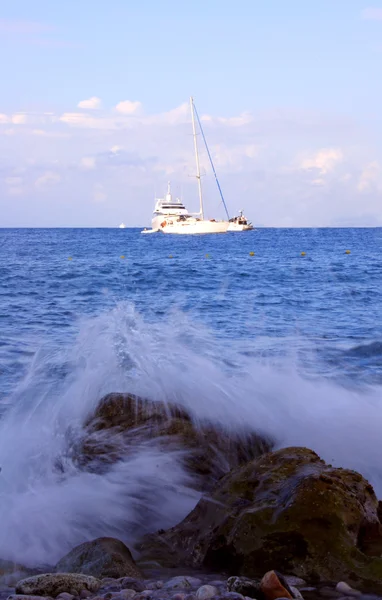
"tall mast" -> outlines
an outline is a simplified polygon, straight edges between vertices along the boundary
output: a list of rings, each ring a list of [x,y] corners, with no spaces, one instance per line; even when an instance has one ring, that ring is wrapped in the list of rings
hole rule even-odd
[[[196,170],[197,172],[196,177],[198,182],[198,186],[200,206],[200,214],[203,221],[204,218],[202,192],[201,180],[199,160],[197,143],[196,132],[194,112],[194,104],[192,96],[190,102],[192,121],[194,144],[196,163]]]

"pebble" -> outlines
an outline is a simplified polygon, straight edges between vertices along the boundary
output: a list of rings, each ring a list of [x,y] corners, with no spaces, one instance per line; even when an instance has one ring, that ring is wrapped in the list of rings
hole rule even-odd
[[[144,582],[135,578],[128,577],[124,577],[117,580],[117,583],[120,584],[122,589],[129,589],[133,590],[137,592],[141,592],[147,589]]]
[[[294,599],[299,600],[304,600],[302,595],[300,591],[295,587],[292,585],[288,584],[292,593]]]
[[[66,592],[62,592],[57,596],[57,600],[72,600],[76,597],[75,596]],[[91,597],[91,593],[86,590],[86,591]]]
[[[162,581],[150,581],[145,583],[145,589],[148,590],[158,590],[163,588],[164,584],[164,582]]]
[[[207,600],[219,594],[219,591],[217,587],[210,585],[207,584],[202,586],[197,590],[196,595],[197,600]]]
[[[289,586],[296,587],[302,587],[306,585],[306,581],[304,579],[293,576],[284,576],[285,581],[287,582]]]
[[[163,585],[163,589],[169,590],[176,589],[183,589],[196,588],[201,586],[202,582],[200,579],[192,577],[186,576],[178,576],[172,578]]]
[[[80,600],[85,600],[93,595],[87,590],[85,589],[80,591]]]
[[[112,594],[112,599],[115,600],[130,600],[135,597],[137,594],[136,590],[130,589],[124,589],[119,592]]]
[[[336,591],[344,595],[345,596],[353,597],[362,595],[361,594],[361,592],[352,588],[345,582],[342,581],[338,583],[336,587]]]

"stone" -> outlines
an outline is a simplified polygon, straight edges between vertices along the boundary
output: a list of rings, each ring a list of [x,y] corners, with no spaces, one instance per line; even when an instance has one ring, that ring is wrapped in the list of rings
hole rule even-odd
[[[247,597],[254,598],[258,600],[263,600],[263,595],[261,591],[260,584],[260,580],[257,580],[244,577],[238,577],[232,576],[227,581],[227,591],[235,592]]]
[[[268,571],[263,577],[260,583],[260,588],[266,600],[275,600],[279,598],[287,598],[290,600],[293,598],[291,594],[284,586],[281,582],[278,574],[274,571]]]
[[[128,576],[139,579],[143,578],[142,574],[135,563],[130,551],[124,543],[117,539],[104,537],[96,539],[92,541],[84,543],[76,547],[60,560],[56,566],[56,570],[60,572],[88,574],[101,579],[106,577],[117,578]]]
[[[123,577],[118,580],[119,585],[120,583],[121,589],[129,589],[133,590],[137,592],[141,592],[147,589],[145,584],[146,583],[141,580],[136,579],[131,577]]]
[[[116,600],[130,600],[135,597],[138,593],[134,590],[130,589],[124,589],[112,595],[112,598]]]
[[[64,593],[60,593],[57,597],[58,600],[72,600],[76,597],[75,596],[66,592],[62,592]],[[86,590],[85,589],[86,592],[90,597],[91,593]],[[80,594],[84,591],[84,590],[81,590]]]
[[[52,598],[33,595],[28,595],[15,594],[8,596],[8,600],[53,600]]]
[[[200,579],[192,577],[186,576],[178,576],[172,578],[163,584],[163,590],[187,589],[196,588],[201,586],[202,582]]]
[[[334,468],[322,461],[316,453],[306,448],[292,447],[268,453],[233,470],[219,480],[209,496],[204,495],[192,512],[180,523],[169,530],[146,536],[139,547],[143,558],[147,555],[161,556],[162,562],[168,567],[206,568],[212,571],[255,578],[273,569],[299,577],[313,583],[320,581],[338,581],[339,577],[366,589],[371,589],[382,581],[382,526],[378,517],[378,502],[372,487],[361,475],[351,470]]]
[[[293,576],[285,576],[284,574],[284,579],[290,587],[291,586],[297,587],[302,587],[306,585],[306,581],[304,579]]]
[[[196,425],[187,411],[183,408],[172,403],[151,401],[129,394],[113,393],[101,399],[95,411],[89,415],[84,427],[85,435],[73,448],[74,459],[80,467],[93,472],[103,472],[133,451],[137,444],[146,442],[155,438],[158,444],[168,451],[183,449],[183,460],[185,468],[194,476],[196,488],[205,490],[210,489],[214,482],[231,469],[260,455],[272,447],[272,440],[249,431],[237,432],[214,427],[203,423]]]
[[[197,600],[208,600],[213,597],[219,594],[219,590],[215,587],[207,584],[202,586],[196,591],[196,596]]]
[[[79,595],[82,590],[85,589],[93,593],[97,592],[101,584],[100,580],[88,575],[67,573],[56,573],[54,574],[43,574],[27,578],[19,581],[16,587],[16,594],[39,596],[49,596],[55,598],[63,592],[74,591],[75,595]]]
[[[296,587],[292,586],[290,586],[290,590],[292,594],[292,597],[296,600],[304,600],[302,595],[300,591]]]
[[[91,596],[91,592],[90,592],[87,590],[81,590],[79,597],[80,597],[80,600],[86,600]]]
[[[342,581],[338,583],[336,587],[336,591],[344,595],[345,596],[353,597],[360,596],[361,592],[352,588],[345,582]]]

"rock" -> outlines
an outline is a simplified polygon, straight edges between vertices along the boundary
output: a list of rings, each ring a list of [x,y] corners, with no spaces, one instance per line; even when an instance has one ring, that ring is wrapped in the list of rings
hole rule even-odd
[[[287,598],[292,600],[293,596],[284,586],[281,582],[278,574],[274,571],[270,571],[263,576],[260,584],[260,588],[266,600],[275,600],[279,598]]]
[[[91,592],[90,592],[87,590],[81,590],[79,597],[80,597],[80,600],[86,600],[91,596]]]
[[[299,588],[293,587],[295,586],[290,586],[290,590],[293,598],[296,600],[304,600],[304,599],[301,593],[298,589]]]
[[[137,444],[156,439],[157,443],[167,450],[188,450],[184,454],[184,465],[195,477],[195,486],[205,490],[210,489],[212,484],[231,469],[269,450],[272,445],[271,440],[249,431],[243,431],[240,435],[236,432],[215,428],[205,423],[195,424],[186,410],[174,404],[147,400],[128,394],[110,394],[102,398],[97,408],[88,418],[85,424],[85,436],[74,447],[74,458],[80,467],[90,471],[101,472],[133,451]]]
[[[361,592],[350,587],[347,583],[342,581],[338,583],[336,587],[336,591],[344,595],[345,596],[351,596],[353,597],[362,595],[361,594]]]
[[[7,600],[53,600],[52,598],[33,595],[29,595],[13,594],[15,595],[10,595]]]
[[[35,596],[49,596],[55,598],[63,592],[74,591],[74,595],[78,595],[84,589],[93,593],[97,592],[100,587],[101,583],[98,579],[84,574],[57,573],[55,574],[43,574],[27,578],[18,582],[16,589],[16,594],[30,595]]]
[[[129,589],[133,590],[137,592],[143,592],[146,588],[147,590],[145,583],[141,580],[136,579],[131,577],[124,577],[117,580],[120,585],[122,589]]]
[[[289,586],[293,586],[299,588],[297,587],[302,587],[306,585],[306,581],[304,579],[293,576],[284,576],[284,580],[286,581]]]
[[[163,590],[187,589],[194,588],[198,588],[203,583],[200,579],[188,576],[178,576],[172,578],[163,584]]]
[[[62,592],[64,593],[60,593],[57,597],[58,600],[72,600],[76,597],[75,596],[66,592]],[[90,595],[92,594],[86,590],[85,589],[86,593]],[[84,590],[81,590],[80,594],[84,591]],[[88,597],[87,595],[86,597]]]
[[[208,600],[213,597],[219,594],[219,590],[215,587],[207,584],[202,586],[196,591],[196,596],[197,600]]]
[[[382,578],[382,526],[378,517],[378,503],[372,487],[362,476],[353,471],[329,467],[311,450],[304,448],[286,448],[265,455],[231,471],[218,482],[209,497],[204,496],[190,514],[181,523],[165,532],[146,536],[140,547],[143,559],[146,554],[163,557],[163,564],[174,567],[187,566],[254,577],[274,568],[310,581],[338,581],[338,576],[366,587],[378,585]]]
[[[130,589],[124,589],[115,594],[111,597],[117,600],[130,600],[136,596],[137,594],[136,590]]]
[[[227,581],[227,591],[235,592],[247,597],[254,598],[258,600],[263,600],[263,594],[260,587],[260,580],[256,580],[243,577],[238,577],[232,576]]]
[[[133,558],[129,549],[121,541],[114,538],[99,538],[90,542],[86,542],[76,547],[59,561],[55,569],[60,572],[77,573],[81,573],[94,576],[101,579],[106,577],[117,578],[128,576],[140,579],[143,577]]]

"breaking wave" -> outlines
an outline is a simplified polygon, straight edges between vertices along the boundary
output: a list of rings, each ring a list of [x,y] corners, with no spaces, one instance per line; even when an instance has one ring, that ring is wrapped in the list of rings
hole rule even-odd
[[[113,535],[131,544],[144,533],[179,522],[194,506],[199,497],[180,460],[182,450],[169,452],[153,444],[139,445],[125,461],[116,463],[106,474],[89,473],[79,470],[70,458],[69,448],[74,432],[80,432],[87,417],[94,410],[102,396],[110,392],[130,392],[153,400],[174,402],[186,408],[196,421],[207,422],[237,431],[249,430],[273,436],[277,446],[304,445],[316,450],[323,458],[333,464],[358,470],[372,482],[378,494],[382,494],[381,451],[382,395],[380,386],[364,387],[362,391],[342,387],[324,378],[309,378],[302,376],[293,357],[278,364],[267,363],[256,357],[256,341],[246,343],[245,354],[240,341],[228,343],[182,313],[172,313],[164,321],[146,322],[131,305],[121,304],[111,311],[82,322],[77,339],[65,347],[45,344],[35,356],[26,377],[10,398],[6,413],[0,422],[0,512],[3,517],[0,533],[0,557],[31,565],[54,563],[76,544],[101,535]],[[248,344],[253,344],[253,353],[248,350]]]

